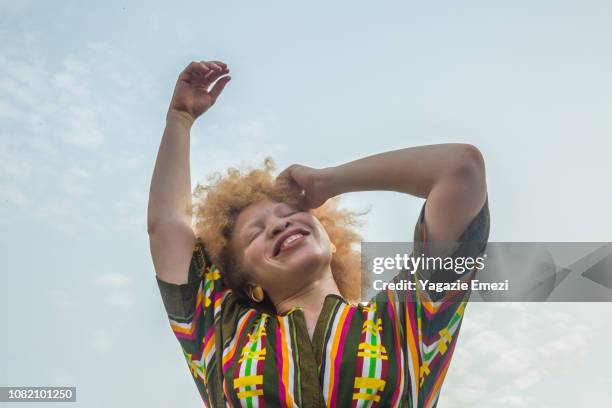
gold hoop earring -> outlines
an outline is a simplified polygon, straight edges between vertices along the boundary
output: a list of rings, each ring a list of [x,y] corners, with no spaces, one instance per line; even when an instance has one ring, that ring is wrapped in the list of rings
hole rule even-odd
[[[337,250],[336,246],[332,243],[330,243],[331,253],[334,254],[338,251]]]
[[[255,286],[251,291],[251,298],[253,301],[258,303],[264,300],[265,295],[264,294],[263,288],[260,286]]]

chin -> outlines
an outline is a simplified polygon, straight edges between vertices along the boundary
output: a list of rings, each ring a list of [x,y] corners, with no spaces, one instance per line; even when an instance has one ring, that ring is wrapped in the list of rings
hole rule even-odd
[[[300,251],[297,251],[286,258],[286,264],[292,273],[293,274],[303,274],[310,276],[318,271],[324,271],[329,264],[330,264],[331,258],[330,254],[322,253],[309,250],[304,250]]]

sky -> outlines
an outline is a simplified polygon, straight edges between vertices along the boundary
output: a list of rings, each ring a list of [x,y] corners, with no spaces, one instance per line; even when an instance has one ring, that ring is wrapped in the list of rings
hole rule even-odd
[[[148,189],[173,87],[179,72],[192,60],[224,60],[233,77],[215,106],[199,119],[192,131],[191,172],[193,186],[229,166],[260,166],[267,155],[275,159],[279,171],[293,163],[323,168],[380,152],[411,146],[452,142],[471,143],[480,149],[486,161],[491,223],[490,241],[612,242],[612,191],[609,187],[612,120],[612,54],[608,51],[612,32],[612,3],[604,1],[423,2],[280,2],[85,2],[1,1],[0,6],[0,230],[1,315],[4,325],[0,351],[0,386],[77,386],[77,401],[67,407],[146,406],[201,406],[199,396],[165,316],[150,257],[146,224]],[[442,391],[439,407],[563,407],[608,405],[612,376],[608,303],[470,303],[465,316],[457,349]],[[371,209],[362,235],[369,241],[410,241],[423,199],[388,192],[348,193],[341,202],[352,209]]]

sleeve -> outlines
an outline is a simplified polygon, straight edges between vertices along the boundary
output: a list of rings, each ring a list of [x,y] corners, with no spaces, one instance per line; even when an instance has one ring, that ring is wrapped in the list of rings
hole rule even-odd
[[[179,285],[166,282],[156,277],[163,303],[173,332],[180,344],[182,351],[203,401],[209,406],[218,406],[214,398],[219,395],[221,380],[218,374],[218,353],[220,337],[219,322],[224,301],[230,290],[225,286],[222,278],[216,266],[211,263],[202,243],[198,238],[195,246],[190,263],[187,283]]]
[[[417,280],[415,301],[411,303],[416,320],[417,342],[419,350],[418,394],[419,406],[428,407],[436,407],[440,391],[453,354],[466,305],[471,292],[470,285],[478,269],[474,266],[471,270],[467,269],[460,275],[453,270],[443,269],[417,270],[413,277]],[[450,257],[455,261],[463,257],[476,259],[484,254],[488,240],[490,225],[490,217],[487,198],[482,208],[469,224],[459,238]],[[424,203],[415,227],[414,238],[413,256],[429,256],[430,244],[427,238]],[[449,290],[436,291],[424,289],[418,281],[427,280],[444,288],[444,284],[454,282],[465,283],[464,287],[458,285]]]

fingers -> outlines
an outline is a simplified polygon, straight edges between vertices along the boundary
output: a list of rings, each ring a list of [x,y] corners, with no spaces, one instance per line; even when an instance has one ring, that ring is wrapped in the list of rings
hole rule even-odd
[[[212,69],[221,70],[223,70],[227,68],[227,66],[225,63],[218,61],[200,61],[200,63],[201,63]]]
[[[218,61],[209,61],[221,67],[222,68],[227,68],[227,66],[224,62]]]
[[[220,77],[230,72],[225,63],[217,61],[199,61],[203,64],[207,66],[210,70],[206,75],[206,79],[212,84]]]
[[[228,73],[229,69],[226,64],[220,61],[198,61],[200,62],[193,61],[184,69],[179,78],[185,80],[205,86],[209,86],[221,76]]]
[[[211,70],[208,67],[200,62],[192,61],[181,73],[181,77],[185,74],[198,75],[204,76]]]
[[[290,189],[294,189],[301,192],[305,188],[295,176],[296,172],[300,165],[294,164],[284,170],[277,176],[276,181],[277,183],[285,186]]]
[[[226,76],[219,79],[212,88],[209,93],[211,95],[213,102],[214,103],[223,90],[227,83],[231,80],[231,76]]]
[[[278,175],[275,180],[275,184],[281,187],[282,188],[288,188],[295,187],[295,182],[292,177],[291,175],[291,171],[293,166],[289,166],[289,167],[285,169],[279,174]]]
[[[294,164],[288,167],[284,170],[277,176],[277,180],[281,180],[286,178],[291,180],[292,178],[292,171],[295,167],[296,165]]]

